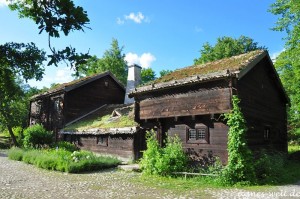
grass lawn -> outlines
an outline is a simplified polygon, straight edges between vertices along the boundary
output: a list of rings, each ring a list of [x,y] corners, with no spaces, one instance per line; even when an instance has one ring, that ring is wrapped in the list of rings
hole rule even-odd
[[[142,185],[147,186],[158,189],[165,189],[173,191],[176,193],[180,194],[201,189],[221,189],[225,188],[216,182],[215,178],[206,176],[196,177],[190,177],[186,179],[180,176],[175,178],[173,177],[164,177],[143,175],[141,177],[132,179],[133,182]],[[229,189],[234,188],[242,189],[250,191],[263,191],[271,189],[277,186],[284,185],[293,184],[300,181],[300,161],[292,160],[288,159],[285,164],[284,172],[281,176],[278,182],[264,185],[244,186],[225,187]],[[289,146],[289,155],[298,151],[300,154],[300,146]]]

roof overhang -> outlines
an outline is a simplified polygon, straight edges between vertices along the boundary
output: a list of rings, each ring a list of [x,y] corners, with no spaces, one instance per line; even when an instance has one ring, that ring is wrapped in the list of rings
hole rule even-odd
[[[66,131],[62,130],[59,132],[60,134],[71,135],[111,135],[128,134],[134,134],[138,132],[140,128],[141,127],[123,127],[121,128],[111,128],[105,129],[97,128],[82,130],[70,131]]]

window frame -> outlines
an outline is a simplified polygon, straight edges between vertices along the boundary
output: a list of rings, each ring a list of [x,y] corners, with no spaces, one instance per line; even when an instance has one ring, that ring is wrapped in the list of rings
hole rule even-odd
[[[187,131],[187,143],[194,144],[208,144],[209,142],[209,132],[208,127],[204,124],[197,124],[196,123],[195,128],[188,128]],[[191,137],[191,130],[194,134],[195,132],[195,137],[194,135],[192,139]],[[204,138],[203,135],[203,131],[204,133]]]
[[[97,136],[96,142],[97,146],[108,146],[108,136]],[[99,141],[102,140],[101,142]]]

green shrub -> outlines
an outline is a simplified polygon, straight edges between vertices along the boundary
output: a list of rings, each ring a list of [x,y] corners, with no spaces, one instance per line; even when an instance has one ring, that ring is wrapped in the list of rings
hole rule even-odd
[[[42,148],[46,146],[49,146],[53,141],[53,136],[51,132],[45,130],[42,125],[38,124],[31,126],[24,130],[24,147],[27,148]]]
[[[256,161],[254,166],[255,168],[256,177],[260,185],[261,184],[271,184],[278,183],[280,180],[281,175],[284,173],[284,164],[286,160],[285,156],[283,154],[279,153],[275,154],[276,153],[267,153],[264,149],[260,154],[260,158]]]
[[[254,170],[253,161],[253,157],[252,153],[248,147],[246,139],[246,133],[247,131],[246,122],[239,106],[240,101],[237,96],[234,95],[232,99],[233,108],[231,112],[224,115],[227,120],[227,125],[229,126],[228,139],[228,163],[224,170],[222,174],[221,181],[225,184],[233,185],[234,184],[252,184],[256,182],[256,178]]]
[[[156,138],[153,130],[146,132],[146,138],[147,148],[148,149],[143,152],[143,156],[140,161],[140,166],[143,173],[148,174],[158,174],[158,171],[155,165],[161,158],[162,157],[160,157],[162,153]]]
[[[178,172],[184,170],[186,167],[187,161],[187,157],[182,148],[181,142],[178,137],[167,137],[166,142],[166,148],[160,148],[154,133],[155,132],[151,131],[146,133],[147,145],[147,150],[143,152],[143,157],[140,162],[141,170],[142,168],[143,173],[148,174],[156,174],[164,176],[170,175],[174,172]]]
[[[182,171],[186,168],[187,162],[187,157],[184,151],[183,151],[180,139],[176,136],[177,137],[169,137],[168,135],[166,142],[166,147],[162,149],[162,153],[159,158],[155,165],[158,171],[158,174],[161,175],[165,176],[170,175],[174,172],[177,172]]]
[[[22,161],[23,155],[24,155],[24,151],[22,149],[13,147],[14,148],[9,149],[8,154],[8,158],[12,160]]]
[[[30,164],[36,164],[36,161],[42,154],[40,150],[28,150],[24,153],[23,158],[22,160],[27,163]]]
[[[79,150],[78,149],[78,148],[75,144],[65,141],[61,141],[57,143],[54,145],[58,147],[58,149],[63,149],[71,152]]]
[[[17,149],[15,148],[10,150],[11,155],[11,159],[22,160],[29,164],[33,164],[40,168],[51,170],[55,170],[64,172],[68,172],[72,173],[88,171],[104,169],[114,167],[121,163],[118,159],[110,157],[101,157],[95,156],[92,152],[84,151],[75,151],[72,153],[69,151],[62,149],[38,150],[34,149],[28,150]]]
[[[83,158],[79,161],[73,161],[69,164],[68,168],[68,172],[71,173],[77,173],[87,171],[100,170],[109,168],[117,166],[120,162],[118,159],[110,157],[98,156],[100,157],[95,156],[90,154],[84,158]]]

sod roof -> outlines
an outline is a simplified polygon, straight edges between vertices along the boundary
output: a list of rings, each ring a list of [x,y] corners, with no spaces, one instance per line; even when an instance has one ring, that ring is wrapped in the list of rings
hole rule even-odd
[[[71,124],[66,126],[61,132],[63,134],[110,134],[125,133],[130,134],[135,133],[136,129],[138,125],[134,120],[134,116],[133,105],[117,104],[112,104],[110,105],[106,105],[89,115]]]
[[[130,95],[131,96],[136,93],[145,92],[152,90],[181,85],[181,84],[185,84],[199,82],[207,80],[216,79],[233,75],[238,74],[249,66],[254,62],[259,60],[263,57],[267,55],[267,51],[262,50],[251,51],[251,52],[219,60],[199,65],[195,65],[182,68],[174,71],[149,83],[149,85],[143,85],[135,89]]]

